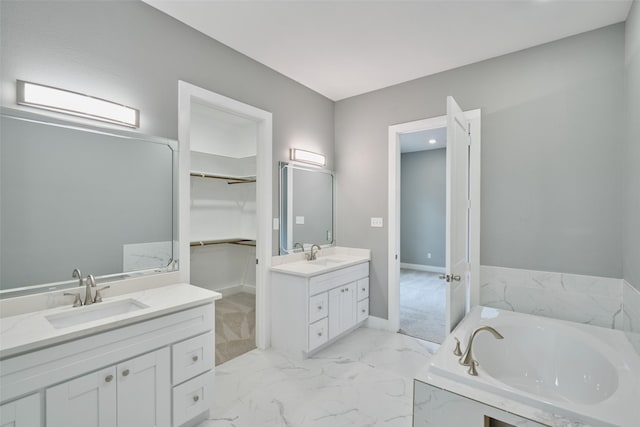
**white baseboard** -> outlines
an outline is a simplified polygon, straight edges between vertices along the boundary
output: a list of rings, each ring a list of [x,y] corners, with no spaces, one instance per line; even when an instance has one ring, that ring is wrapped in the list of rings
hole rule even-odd
[[[385,319],[374,316],[369,316],[365,324],[365,327],[373,329],[388,331],[393,332],[398,332],[397,330],[393,330],[390,323],[388,319]]]
[[[401,263],[400,266],[401,268],[408,269],[438,273],[440,273],[444,274],[446,271],[445,267],[432,266],[428,265],[413,264],[405,263]]]
[[[246,293],[255,294],[256,290],[255,286],[248,285],[244,284],[239,284],[237,285],[233,285],[218,289],[212,289],[213,291],[221,293],[223,297],[230,296],[239,293]]]

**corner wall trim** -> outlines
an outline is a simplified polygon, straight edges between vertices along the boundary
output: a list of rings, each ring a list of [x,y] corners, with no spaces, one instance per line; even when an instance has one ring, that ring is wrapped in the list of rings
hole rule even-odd
[[[388,331],[395,333],[399,331],[393,329],[390,321],[389,320],[374,316],[369,316],[365,324],[365,328]]]

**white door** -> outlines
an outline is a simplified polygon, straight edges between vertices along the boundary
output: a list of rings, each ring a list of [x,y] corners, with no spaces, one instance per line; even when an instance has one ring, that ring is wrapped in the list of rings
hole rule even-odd
[[[469,122],[453,97],[449,96],[447,100],[447,139],[446,162],[446,273],[444,277],[447,282],[446,297],[446,333],[451,332],[466,314],[468,304],[469,262],[468,238],[469,220],[469,148],[470,144],[469,127]]]
[[[46,389],[46,427],[116,427],[116,370],[113,366]]]
[[[39,427],[41,424],[40,418],[41,414],[40,394],[35,394],[1,406],[0,407],[0,427]]]
[[[117,385],[117,411],[118,427],[169,427],[170,423],[170,361],[169,348],[164,348],[157,351],[118,364],[117,369],[118,380]]]

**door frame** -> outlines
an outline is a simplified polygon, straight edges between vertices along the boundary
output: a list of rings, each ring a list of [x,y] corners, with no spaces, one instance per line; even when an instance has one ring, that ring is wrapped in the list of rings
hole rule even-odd
[[[256,219],[257,223],[256,248],[257,267],[256,276],[256,346],[261,349],[267,349],[270,345],[270,321],[271,317],[270,294],[270,274],[272,251],[272,237],[271,227],[272,203],[272,113],[266,111],[183,81],[178,81],[178,97],[179,183],[179,226],[180,280],[189,284],[190,277],[190,150],[191,102],[196,100],[213,108],[239,115],[256,122],[257,126],[256,191]]]
[[[400,175],[400,134],[445,127],[447,126],[447,115],[388,126],[388,216],[389,220],[388,235],[388,314],[387,329],[394,332],[398,332],[400,328],[400,285],[399,281],[400,269]],[[470,191],[469,243],[470,257],[470,293],[469,298],[470,308],[479,304],[480,243],[481,171],[481,109],[463,111],[471,126],[470,163],[469,167]]]

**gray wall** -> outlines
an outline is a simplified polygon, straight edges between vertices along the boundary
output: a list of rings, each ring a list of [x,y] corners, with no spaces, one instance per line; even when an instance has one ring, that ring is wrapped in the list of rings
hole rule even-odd
[[[465,110],[482,108],[482,175],[481,264],[622,278],[622,228],[620,219],[622,174],[624,95],[624,24],[618,24],[555,42],[412,81],[338,102],[335,107],[337,192],[338,196],[337,234],[340,245],[368,247],[372,250],[371,281],[371,315],[387,318],[387,228],[369,228],[369,216],[387,217],[387,138],[389,125],[446,114],[446,95],[453,95]]]
[[[625,50],[627,95],[627,124],[626,171],[625,180],[626,190],[625,194],[624,251],[624,276],[625,280],[640,290],[640,1],[634,0],[626,25]]]
[[[277,216],[277,161],[288,159],[288,149],[294,146],[325,154],[329,168],[333,168],[333,102],[322,96],[139,1],[92,1],[88,2],[64,1],[2,1],[0,13],[0,70],[3,106],[15,106],[15,80],[19,79],[52,85],[104,98],[141,109],[141,132],[176,139],[178,131],[178,80],[183,80],[273,113],[273,181],[274,185],[273,216]],[[277,253],[277,236],[274,232],[274,253]]]
[[[405,153],[401,155],[401,251],[400,258],[403,263],[445,267],[446,227],[446,148],[439,149]],[[427,258],[427,253],[431,253],[431,259]]]

